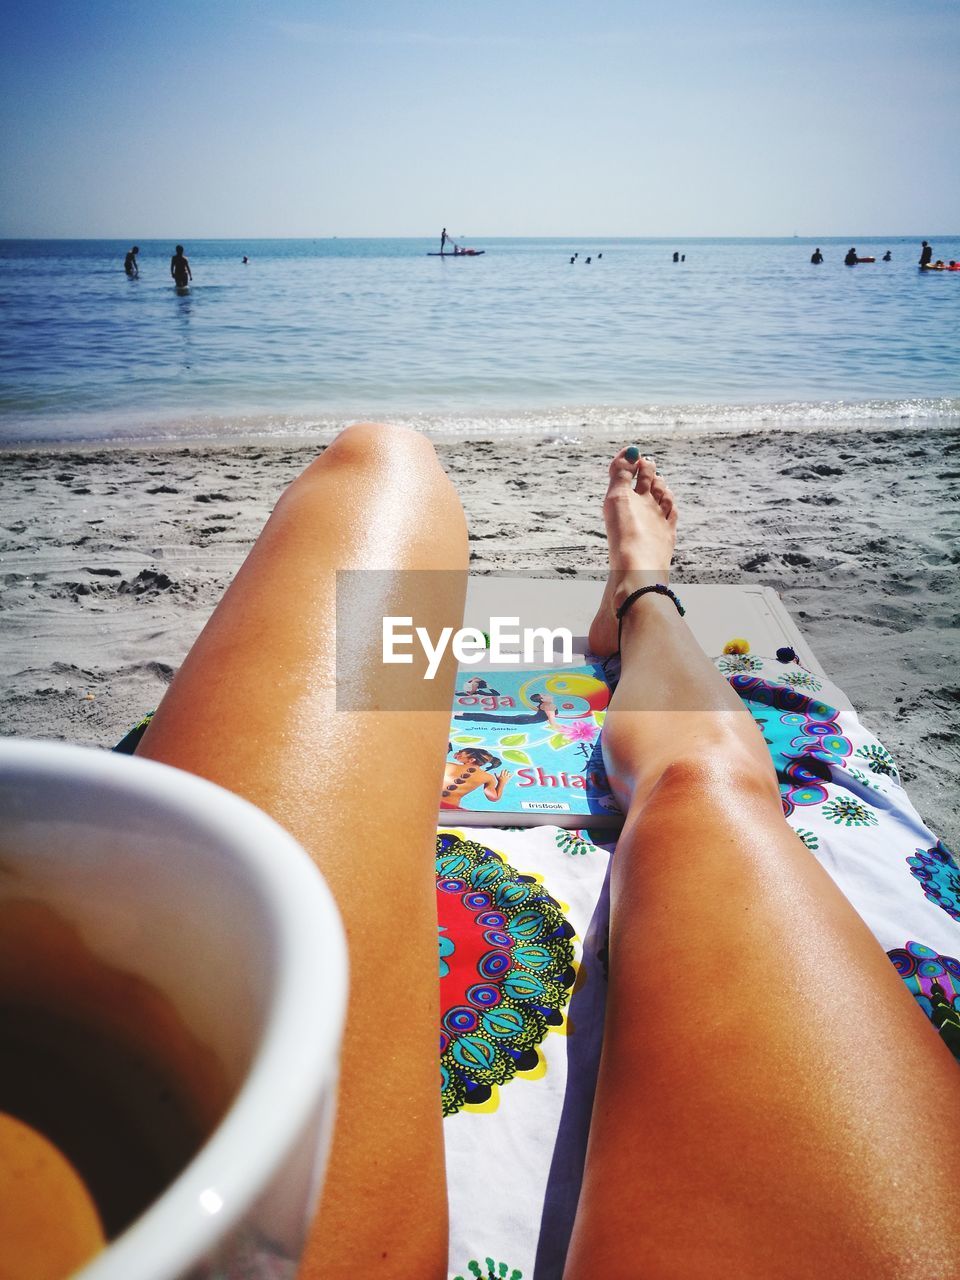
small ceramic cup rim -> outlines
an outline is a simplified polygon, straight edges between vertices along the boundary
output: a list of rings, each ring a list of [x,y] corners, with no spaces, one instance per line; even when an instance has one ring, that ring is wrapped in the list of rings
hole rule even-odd
[[[222,1241],[267,1188],[305,1130],[324,1091],[335,1088],[347,997],[347,950],[340,916],[326,883],[295,839],[257,807],[212,783],[163,764],[89,748],[34,740],[0,738],[0,772],[8,782],[18,775],[70,777],[71,781],[120,790],[128,797],[164,803],[219,842],[226,840],[256,880],[268,914],[283,925],[278,949],[277,986],[255,1056],[229,1109],[197,1156],[149,1209],[75,1276],[75,1280],[169,1280],[185,1274]],[[324,974],[324,1000],[317,1000],[317,972]]]

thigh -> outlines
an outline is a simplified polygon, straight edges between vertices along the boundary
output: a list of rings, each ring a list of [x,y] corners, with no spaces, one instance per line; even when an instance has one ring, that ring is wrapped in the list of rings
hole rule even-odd
[[[827,875],[760,791],[727,775],[679,771],[628,823],[614,857],[607,1022],[583,1187],[567,1272],[568,1277],[727,1275],[740,1277],[949,1275],[943,1243],[929,1234],[902,1196],[902,1169],[909,1166],[925,1203],[956,1204],[960,1160],[941,1140],[946,1114],[960,1123],[960,1094],[955,1064],[907,993],[879,945]],[[901,1086],[910,1079],[924,1079],[923,1091]],[[931,1089],[939,1099],[936,1112],[926,1104]]]
[[[434,844],[453,685],[453,669],[441,668],[436,709],[413,712],[337,709],[336,573],[377,569],[389,575],[440,569],[429,607],[437,625],[461,625],[467,553],[463,511],[428,442],[414,433],[368,426],[349,429],[284,494],[257,543],[181,668],[141,744],[140,752],[211,779],[255,802],[297,836],[327,878],[343,916],[348,938],[351,988],[335,1137],[323,1202],[305,1265],[307,1275],[441,1274],[446,1263],[446,1210],[437,1049],[439,999]],[[357,651],[352,678],[362,686],[371,634],[379,638],[384,600],[374,592],[366,609],[340,625],[339,643]]]

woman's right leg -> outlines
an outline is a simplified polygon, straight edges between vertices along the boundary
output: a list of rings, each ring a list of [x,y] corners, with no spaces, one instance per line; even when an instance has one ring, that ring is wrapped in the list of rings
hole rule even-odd
[[[607,1021],[584,1180],[565,1276],[773,1279],[787,1277],[946,1277],[960,1274],[952,1223],[960,1210],[960,1074],[864,923],[783,820],[776,780],[765,745],[751,717],[705,658],[670,600],[649,592],[625,614],[622,642],[623,675],[604,725],[604,748],[611,778],[627,817],[612,865],[610,963]],[[648,463],[629,463],[624,452],[614,460],[605,511],[613,572],[591,637],[598,652],[617,648],[613,607],[639,585],[666,580],[675,522],[672,499]]]

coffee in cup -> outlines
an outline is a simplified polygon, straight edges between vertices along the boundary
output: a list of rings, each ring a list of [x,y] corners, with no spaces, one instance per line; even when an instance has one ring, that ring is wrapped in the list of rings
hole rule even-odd
[[[319,874],[289,835],[253,806],[201,780],[155,763],[71,747],[0,740],[0,1158],[17,1193],[0,1207],[0,1279],[61,1280],[90,1258],[76,1280],[186,1280],[259,1257],[296,1262],[317,1201],[332,1123],[335,1076],[345,1004],[345,946],[336,910]],[[17,1228],[35,1222],[29,1261]]]

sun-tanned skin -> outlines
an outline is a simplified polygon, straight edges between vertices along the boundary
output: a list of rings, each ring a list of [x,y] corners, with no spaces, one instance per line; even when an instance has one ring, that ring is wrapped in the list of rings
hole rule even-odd
[[[610,983],[604,1043],[581,1196],[565,1275],[570,1280],[586,1277],[734,1277],[738,1280],[957,1277],[960,1266],[951,1233],[931,1228],[930,1205],[944,1223],[960,1211],[960,1077],[955,1063],[860,918],[784,821],[770,756],[750,715],[703,654],[670,599],[648,592],[624,615],[621,680],[606,717],[602,742],[611,783],[628,817],[611,866]],[[624,450],[613,460],[605,509],[611,572],[590,640],[599,653],[616,649],[615,605],[642,584],[666,580],[676,527],[676,504],[648,461],[630,462]],[[688,964],[698,974],[695,989],[682,982]]]
[[[639,452],[635,446],[621,451],[610,464],[608,489],[603,504],[610,572],[599,608],[588,634],[591,651],[604,658],[617,651],[617,628],[616,610],[633,590],[654,583],[667,584],[674,547],[678,515],[672,493],[650,459],[627,456]],[[650,501],[637,501],[646,496]]]
[[[250,554],[182,666],[141,743],[140,752],[206,777],[251,800],[291,831],[320,867],[336,899],[348,937],[350,990],[333,1147],[323,1196],[299,1280],[344,1280],[446,1276],[448,1233],[437,1041],[439,1018],[435,841],[456,665],[445,659],[434,682],[439,689],[428,710],[355,711],[339,708],[336,651],[337,573],[347,570],[374,570],[352,617],[358,635],[380,635],[383,611],[412,612],[404,582],[423,583],[422,571],[437,570],[428,600],[418,600],[417,613],[431,634],[462,625],[467,559],[466,527],[461,505],[427,438],[405,428],[366,424],[350,427],[285,491]],[[383,759],[384,743],[402,744],[405,768],[383,767],[377,779],[377,805],[370,806],[370,772],[355,763]],[[375,705],[383,670],[371,661],[358,669],[359,704]]]
[[[627,818],[612,865],[610,975],[604,1044],[585,1172],[566,1276],[642,1280],[932,1279],[958,1276],[952,1225],[960,1211],[960,1089],[956,1065],[855,912],[784,822],[770,756],[752,719],[701,651],[670,600],[650,592],[624,615],[621,679],[604,723],[602,742],[608,773]],[[437,1056],[439,1014],[434,840],[454,685],[452,663],[443,666],[437,710],[352,712],[336,706],[335,624],[337,571],[378,568],[396,583],[407,570],[443,569],[427,606],[430,634],[461,623],[468,552],[463,511],[428,442],[411,431],[367,424],[350,428],[291,486],[171,686],[139,750],[219,782],[254,801],[294,833],[325,873],[344,917],[350,950],[351,986],[338,1115],[328,1178],[300,1278],[415,1277],[436,1280],[446,1274],[447,1220]],[[667,579],[676,526],[674,499],[649,462],[624,449],[612,462],[605,506],[611,574],[590,637],[595,652],[617,648],[616,605],[638,586]],[[393,739],[404,742],[404,769],[384,770],[373,810],[365,771],[344,768],[344,758],[370,760]],[[357,634],[379,634],[380,597],[370,600]],[[378,670],[360,663],[355,678],[378,692]]]

